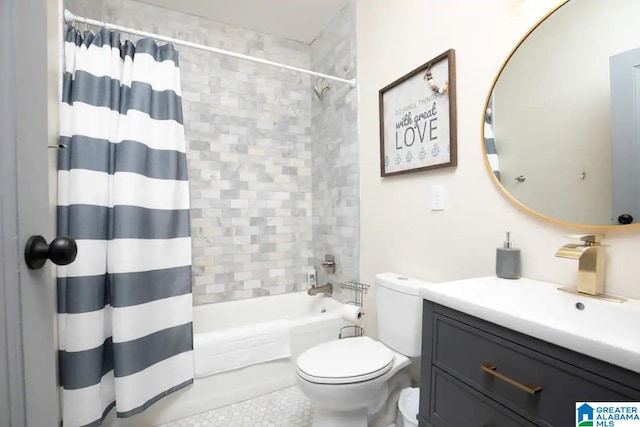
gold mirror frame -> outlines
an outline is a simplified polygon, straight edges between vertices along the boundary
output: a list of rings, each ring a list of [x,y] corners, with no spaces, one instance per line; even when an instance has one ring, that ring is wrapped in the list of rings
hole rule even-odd
[[[481,143],[485,166],[493,182],[499,190],[508,200],[519,208],[536,217],[550,222],[559,225],[572,228],[585,229],[601,231],[611,231],[623,229],[640,228],[640,222],[631,224],[617,225],[594,225],[574,223],[557,219],[540,213],[525,205],[508,192],[495,175],[490,164],[486,148],[484,134],[484,126],[486,113],[490,99],[499,78],[511,58],[526,39],[547,19],[572,0],[564,0],[533,25],[518,42],[503,62],[497,74],[492,83],[489,91],[485,100],[481,122]]]

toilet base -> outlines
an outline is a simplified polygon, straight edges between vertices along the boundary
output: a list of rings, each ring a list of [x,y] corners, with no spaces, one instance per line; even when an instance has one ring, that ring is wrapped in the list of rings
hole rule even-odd
[[[397,415],[398,395],[402,389],[410,386],[410,381],[408,373],[405,369],[397,373],[380,387],[377,391],[377,396],[371,400],[368,406],[352,410],[320,407],[316,405],[313,423],[313,427],[386,427],[393,423]]]

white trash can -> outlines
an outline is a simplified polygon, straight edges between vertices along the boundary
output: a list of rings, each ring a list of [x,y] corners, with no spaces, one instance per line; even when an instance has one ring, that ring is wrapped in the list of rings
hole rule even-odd
[[[399,409],[402,415],[403,423],[403,427],[418,427],[418,422],[416,417],[419,411],[419,400],[420,388],[406,388],[401,391],[398,403]]]

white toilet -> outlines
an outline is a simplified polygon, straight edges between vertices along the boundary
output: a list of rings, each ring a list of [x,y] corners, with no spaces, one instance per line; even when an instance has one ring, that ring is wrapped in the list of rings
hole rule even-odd
[[[349,338],[327,342],[316,346],[302,353],[296,360],[296,378],[301,389],[316,408],[314,420],[314,427],[365,427],[369,425],[387,426],[395,420],[384,418],[388,408],[396,404],[399,391],[410,384],[407,368],[411,362],[410,358],[420,357],[421,351],[422,300],[418,291],[425,282],[407,278],[393,273],[384,273],[376,276],[376,293],[377,321],[379,342],[367,337]]]

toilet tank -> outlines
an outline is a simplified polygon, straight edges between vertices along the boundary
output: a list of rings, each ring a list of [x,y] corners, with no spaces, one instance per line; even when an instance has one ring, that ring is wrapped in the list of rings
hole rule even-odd
[[[378,339],[394,350],[409,357],[419,357],[421,352],[422,326],[422,299],[419,293],[420,287],[428,282],[393,273],[384,273],[376,275],[376,299],[377,317]]]

